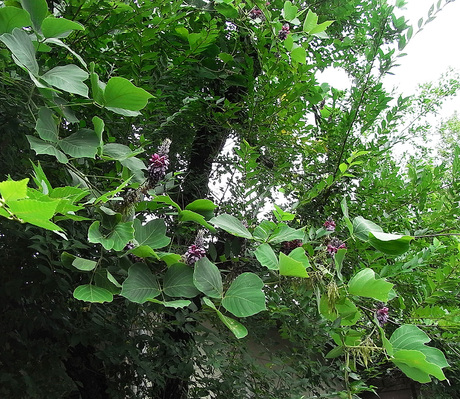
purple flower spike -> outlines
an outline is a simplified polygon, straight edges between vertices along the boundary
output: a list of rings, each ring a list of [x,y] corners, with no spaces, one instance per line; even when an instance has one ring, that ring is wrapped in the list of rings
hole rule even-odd
[[[149,176],[149,186],[152,187],[160,181],[166,175],[166,171],[169,165],[169,159],[168,154],[171,141],[168,139],[166,139],[159,148],[157,153],[153,154],[149,160],[148,172]]]
[[[285,23],[282,28],[278,33],[278,38],[281,40],[285,40],[290,33],[290,28],[288,23]]]
[[[206,255],[206,251],[204,247],[203,234],[202,232],[199,232],[195,240],[194,244],[190,245],[187,250],[184,256],[185,260],[185,264],[192,265],[197,261],[202,258]]]
[[[335,231],[336,224],[332,218],[333,217],[329,217],[325,222],[323,226],[324,226],[327,231]]]
[[[388,321],[388,314],[389,310],[388,307],[382,305],[378,305],[376,312],[376,316],[379,323],[382,328]]]
[[[255,7],[249,13],[249,17],[254,20],[258,18],[261,19],[265,18],[264,17],[263,13],[259,8]]]
[[[340,240],[336,238],[333,238],[327,245],[327,252],[332,256],[333,256],[337,253],[339,249],[346,249],[346,247],[345,243]]]

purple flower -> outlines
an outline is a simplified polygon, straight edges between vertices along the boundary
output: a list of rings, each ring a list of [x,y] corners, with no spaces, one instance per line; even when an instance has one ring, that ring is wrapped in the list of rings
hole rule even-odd
[[[278,33],[278,38],[281,40],[285,40],[290,33],[290,28],[288,23],[285,23],[282,28]]]
[[[323,226],[324,226],[327,231],[334,231],[336,226],[336,225],[332,217],[328,217],[328,218],[325,222]]]
[[[154,186],[166,175],[166,171],[169,165],[169,159],[168,155],[169,151],[169,147],[171,142],[169,139],[166,139],[159,148],[157,153],[155,153],[150,157],[149,161],[148,172],[149,176],[148,178],[150,187]]]
[[[255,7],[249,12],[249,17],[254,20],[258,18],[263,19],[264,17],[263,13],[259,8]]]
[[[377,319],[381,327],[382,327],[387,323],[388,319],[388,314],[389,310],[388,307],[384,306],[383,304],[379,304],[378,306],[377,304],[376,315]]]
[[[339,249],[346,249],[346,247],[345,243],[340,240],[336,238],[332,238],[327,245],[327,252],[332,256],[333,256],[337,253]]]
[[[303,245],[302,240],[294,240],[290,241],[285,241],[281,243],[282,248],[281,249],[283,253],[289,253],[293,250]]]
[[[185,264],[192,265],[197,261],[202,258],[206,255],[206,251],[204,247],[203,234],[200,230],[195,240],[194,244],[190,245],[187,250],[184,256],[185,260]]]

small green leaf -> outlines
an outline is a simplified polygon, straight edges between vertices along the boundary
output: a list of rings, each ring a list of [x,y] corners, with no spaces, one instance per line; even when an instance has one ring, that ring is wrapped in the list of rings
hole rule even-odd
[[[53,16],[49,16],[44,19],[41,26],[43,34],[46,38],[64,38],[68,36],[74,30],[84,30],[84,27],[80,23],[63,18],[56,18]]]
[[[179,220],[183,222],[192,221],[199,224],[208,229],[212,232],[216,232],[216,229],[205,220],[204,216],[195,212],[188,210],[184,210],[180,212],[179,213]]]
[[[413,237],[379,232],[369,232],[369,242],[373,247],[382,252],[386,254],[393,255],[400,255],[408,251],[410,246],[410,243],[413,239]]]
[[[219,318],[229,329],[233,333],[237,339],[240,339],[246,337],[248,333],[247,329],[240,323],[233,319],[222,314],[214,305],[208,297],[204,297],[203,302],[208,306],[215,310]]]
[[[33,25],[32,24],[29,13],[25,10],[20,8],[9,6],[5,6],[7,7],[0,8],[0,35],[4,33],[11,33],[14,28],[20,28],[25,27]]]
[[[326,21],[322,23],[317,25],[308,32],[308,33],[312,35],[324,32],[334,21]]]
[[[283,253],[280,253],[279,264],[280,275],[296,277],[308,277],[308,274],[304,265],[300,262],[288,256]]]
[[[362,270],[351,279],[348,285],[350,294],[365,297],[376,299],[380,301],[387,302],[389,298],[389,294],[393,286],[394,285],[388,282],[383,279],[376,279],[374,271],[371,269],[367,268]]]
[[[85,271],[89,271],[94,270],[98,262],[90,260],[77,257],[72,261],[72,266],[73,266],[79,270]]]
[[[3,198],[5,202],[14,201],[21,199],[27,198],[27,185],[29,180],[30,179],[26,178],[19,181],[8,180],[6,181],[0,182],[0,193]]]
[[[325,357],[327,359],[331,359],[339,357],[344,353],[344,347],[342,346],[337,346],[328,352]]]
[[[152,95],[143,89],[135,86],[127,79],[119,77],[111,77],[105,88],[103,96],[104,96],[104,104],[108,109],[117,108],[133,111],[138,111],[145,107],[149,99],[153,97]]]
[[[132,222],[120,222],[115,226],[113,230],[104,235],[99,231],[100,222],[98,221],[93,222],[88,231],[88,238],[89,242],[94,243],[100,243],[107,250],[113,249],[117,251],[122,251],[127,244],[133,239],[133,235],[134,231]]]
[[[297,230],[290,227],[285,224],[280,223],[276,228],[271,234],[268,241],[275,244],[285,241],[289,241],[298,239],[302,240],[304,236],[303,230]]]
[[[27,69],[34,77],[38,76],[39,71],[39,67],[35,57],[35,48],[27,33],[20,29],[14,28],[11,34],[7,33],[0,36],[0,40],[7,46],[12,53],[14,62],[18,65]]]
[[[238,317],[247,317],[266,310],[265,299],[265,295],[262,289],[264,285],[263,281],[255,273],[244,273],[240,275],[233,281],[222,300],[222,304],[226,310]]]
[[[242,223],[238,219],[231,215],[227,214],[223,214],[213,218],[208,222],[224,230],[233,235],[240,237],[251,239],[252,235]]]
[[[19,218],[28,223],[50,230],[63,231],[60,227],[48,220],[54,216],[58,201],[46,202],[33,199],[23,199],[16,201],[10,201],[8,205],[11,211]]]
[[[46,142],[42,140],[32,136],[26,135],[28,141],[31,147],[31,149],[35,151],[37,155],[42,154],[50,155],[56,157],[60,163],[68,163],[68,159],[65,154],[56,148],[54,144]]]
[[[261,265],[271,270],[278,270],[279,268],[278,264],[278,260],[275,253],[269,244],[264,243],[258,246],[254,253],[254,254]]]
[[[214,298],[221,298],[223,293],[223,287],[222,278],[219,269],[211,262],[205,257],[196,262],[194,266],[194,270],[193,279],[194,285],[202,292],[208,296]]]
[[[39,111],[38,117],[35,128],[37,131],[41,139],[55,143],[58,141],[58,132],[57,125],[54,120],[52,111],[45,107],[41,107]]]
[[[297,6],[293,5],[291,1],[287,0],[289,1],[285,1],[283,9],[283,15],[285,19],[289,22],[296,18],[297,13],[298,9]]]
[[[52,86],[69,93],[77,94],[87,98],[89,90],[87,86],[83,82],[89,77],[88,73],[72,63],[68,65],[55,67],[41,76],[44,81]]]
[[[166,307],[178,309],[176,308],[183,308],[188,306],[192,303],[191,302],[190,300],[180,300],[166,301],[162,301],[155,299],[148,299],[149,302],[157,303],[162,305]]]
[[[317,26],[318,17],[317,14],[316,14],[310,10],[309,10],[305,19],[303,26],[303,31],[308,33],[314,28]]]
[[[163,288],[165,294],[171,297],[177,297],[192,298],[196,296],[200,293],[195,286],[193,282],[193,276],[194,272],[191,267],[182,263],[177,263],[170,266],[167,271],[164,277]]]
[[[73,293],[74,298],[84,301],[89,302],[96,303],[113,302],[113,294],[106,289],[92,285],[87,284],[85,285],[81,285],[76,288]]]
[[[159,259],[158,255],[157,254],[150,246],[146,245],[141,245],[137,247],[132,249],[127,252],[139,257],[144,258],[153,257],[157,259]]]
[[[201,215],[207,220],[211,219],[214,215],[214,210],[218,207],[211,200],[205,199],[198,199],[188,204],[185,208],[185,210],[189,210],[197,213]]]
[[[128,276],[122,285],[122,290],[120,294],[132,302],[139,303],[143,303],[160,295],[160,288],[157,280],[150,270],[148,266],[142,263],[137,263],[130,267],[128,271]]]
[[[166,236],[166,227],[165,223],[163,219],[155,219],[150,221],[143,226],[142,223],[139,219],[134,219],[134,229],[135,231],[134,236],[136,240],[140,246],[146,245],[153,249],[163,248],[169,244],[171,240],[170,238]]]
[[[75,158],[95,158],[96,153],[99,146],[99,139],[94,131],[89,129],[81,129],[73,134],[59,141],[59,145],[62,150],[68,155]]]
[[[302,47],[295,47],[290,53],[292,61],[293,60],[297,62],[302,64],[306,64],[306,50]]]

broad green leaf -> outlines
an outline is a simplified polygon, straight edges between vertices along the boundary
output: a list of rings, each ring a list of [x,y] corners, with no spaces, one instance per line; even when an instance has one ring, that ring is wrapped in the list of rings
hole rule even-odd
[[[7,217],[5,218],[10,218],[11,216],[9,212],[5,210],[3,205],[1,203],[0,205],[0,216]]]
[[[84,30],[84,27],[80,23],[63,18],[56,18],[53,16],[49,16],[44,19],[41,26],[44,37],[49,38],[64,38],[68,36],[74,30]]]
[[[176,308],[183,308],[188,306],[192,303],[191,302],[190,300],[180,300],[166,301],[162,301],[155,299],[148,299],[149,302],[157,303],[162,305],[166,307],[178,309]]]
[[[160,259],[166,263],[168,267],[172,265],[181,261],[182,257],[181,255],[173,253],[162,253],[160,252],[157,254]]]
[[[20,0],[23,9],[25,9],[30,15],[35,30],[39,32],[42,30],[40,28],[42,23],[48,13],[48,8],[46,0]]]
[[[258,246],[254,253],[254,254],[261,265],[266,267],[272,270],[277,270],[279,269],[277,257],[272,248],[269,244],[264,243]]]
[[[31,149],[35,151],[37,155],[42,154],[50,155],[56,157],[60,163],[68,163],[68,160],[65,154],[56,148],[54,144],[46,142],[42,140],[32,136],[26,135],[28,141],[31,147]]]
[[[388,282],[383,279],[376,279],[374,271],[370,267],[362,270],[351,279],[348,285],[350,294],[355,295],[376,299],[383,302],[387,302],[389,299],[389,294],[393,286],[394,285]]]
[[[106,289],[92,285],[87,284],[85,285],[81,285],[76,288],[73,293],[74,298],[84,301],[89,302],[96,303],[113,302],[113,294]]]
[[[435,377],[440,380],[445,380],[446,378],[442,370],[438,365],[428,362],[426,357],[422,352],[415,350],[400,350],[395,352],[392,361],[399,368],[410,378],[421,383],[427,383],[432,381],[430,375],[436,376]]]
[[[41,107],[39,111],[38,117],[35,128],[39,135],[41,139],[51,142],[56,143],[58,140],[58,131],[56,122],[54,121],[53,114],[50,109],[45,107]]]
[[[199,224],[208,229],[212,232],[216,232],[216,229],[205,220],[204,216],[198,213],[194,212],[190,210],[184,210],[180,212],[179,213],[179,220],[183,222],[190,221],[192,221]]]
[[[344,353],[344,347],[342,346],[337,346],[329,351],[326,355],[325,358],[327,359],[331,359],[339,357]]]
[[[25,27],[33,25],[32,24],[29,13],[22,9],[15,7],[7,6],[0,9],[0,35],[4,33],[11,33],[14,28],[20,28]]]
[[[211,262],[205,257],[196,262],[194,266],[193,281],[195,286],[202,292],[206,295],[213,298],[221,298],[223,294],[223,287],[222,278],[219,269]]]
[[[328,299],[326,295],[322,295],[320,300],[319,309],[320,312],[323,317],[331,321],[335,321],[336,319],[340,317],[340,326],[350,326],[355,325],[360,318],[361,317],[361,313],[353,302],[349,299],[345,297],[341,298],[331,307],[328,302]]]
[[[305,19],[303,26],[303,31],[309,33],[313,28],[317,26],[318,17],[317,14],[316,14],[310,10],[309,10]]]
[[[29,180],[30,179],[26,178],[19,181],[8,180],[6,181],[0,182],[0,193],[6,203],[10,201],[14,201],[28,197],[27,196],[27,185]]]
[[[79,270],[86,271],[90,271],[94,269],[96,267],[97,263],[98,262],[94,261],[77,257],[72,261],[72,266],[73,266]]]
[[[155,219],[150,221],[143,226],[142,223],[139,219],[134,219],[134,229],[135,231],[134,236],[136,240],[140,246],[145,245],[150,247],[153,249],[163,248],[169,244],[171,240],[170,238],[166,236],[166,227],[165,223],[163,219]]]
[[[208,222],[224,230],[233,235],[240,237],[251,239],[252,235],[242,223],[235,217],[231,215],[227,214],[223,214],[213,218]]]
[[[146,245],[141,245],[128,251],[128,253],[130,253],[136,256],[143,258],[153,257],[157,259],[159,259],[158,255],[157,254],[150,246]]]
[[[227,18],[236,19],[238,18],[238,11],[230,2],[229,4],[225,3],[217,3],[217,1],[214,5],[215,10]],[[192,36],[193,34],[189,35]]]
[[[68,65],[55,67],[41,76],[44,81],[52,86],[69,93],[77,94],[87,98],[89,90],[87,86],[83,82],[89,77],[88,73],[72,63]]]
[[[235,336],[236,338],[240,339],[246,337],[248,333],[247,329],[240,323],[233,319],[222,314],[214,305],[208,297],[204,297],[203,302],[208,306],[215,310],[219,318],[229,329]]]
[[[205,199],[198,199],[188,204],[185,208],[185,210],[189,210],[197,213],[201,215],[207,220],[211,219],[214,215],[214,209],[218,207],[211,200]]]
[[[35,57],[35,48],[27,33],[20,29],[15,28],[11,34],[7,33],[0,36],[0,40],[7,46],[12,53],[14,62],[18,65],[25,68],[34,76],[38,76],[39,71],[39,67]]]
[[[299,262],[301,262],[304,268],[309,268],[310,266],[309,260],[307,256],[306,255],[305,251],[302,247],[298,247],[291,251],[288,256],[293,259]]]
[[[63,231],[60,227],[48,220],[54,216],[58,201],[46,202],[40,201],[33,199],[24,199],[16,201],[10,201],[8,205],[11,211],[19,218],[28,223],[50,230]]]
[[[285,241],[289,241],[298,239],[302,240],[304,236],[303,230],[297,230],[290,227],[285,224],[279,224],[270,236],[268,241],[272,243],[279,243]]]
[[[143,303],[160,295],[160,288],[157,280],[146,264],[138,263],[130,267],[128,271],[128,276],[122,285],[122,290],[120,295],[135,303]]]
[[[280,253],[279,260],[279,267],[280,275],[296,277],[308,277],[308,274],[304,265],[299,261],[292,258],[288,256],[283,253]]]
[[[289,1],[285,1],[283,9],[283,15],[285,19],[289,22],[296,18],[297,13],[298,9],[297,6],[293,5],[291,1],[287,0]]]
[[[370,221],[360,216],[353,219],[353,227],[354,235],[363,241],[368,241],[370,232],[383,232],[381,227]]]
[[[99,144],[98,148],[102,149],[104,145],[103,136],[105,125],[104,121],[100,118],[96,116],[95,115],[92,119],[93,124],[95,132],[99,140]]]
[[[413,237],[379,232],[369,232],[369,238],[368,240],[371,245],[378,250],[386,254],[393,255],[401,255],[409,250],[411,240],[413,240]]]
[[[302,64],[306,64],[306,50],[302,47],[297,47],[293,49],[292,50],[290,53],[292,60]]]
[[[104,146],[104,155],[108,156],[116,160],[124,160],[134,155],[133,151],[127,146],[122,144],[116,143],[109,143]]]
[[[63,152],[72,157],[77,158],[95,158],[96,153],[99,146],[99,139],[94,131],[89,129],[81,129],[75,133],[59,141],[59,145]]]
[[[312,35],[320,33],[325,31],[334,21],[326,21],[322,23],[317,25],[308,32],[308,33]]]
[[[93,277],[95,285],[98,287],[103,288],[107,290],[113,294],[116,295],[120,294],[121,290],[121,285],[117,283],[118,284],[113,284],[111,280],[108,279],[108,270],[104,269],[98,269],[93,273]]]
[[[193,269],[189,266],[182,263],[177,263],[170,266],[167,271],[164,277],[163,290],[165,294],[171,297],[177,297],[192,298],[198,295],[200,292],[195,286],[193,282]]]
[[[180,206],[175,202],[167,195],[159,195],[161,196],[156,196],[150,201],[155,202],[162,203],[173,206],[174,207],[180,212],[181,210]]]
[[[277,226],[274,222],[268,221],[267,222],[266,220],[261,222],[259,226],[257,226],[254,230],[254,237],[264,241],[268,240],[270,236]]]
[[[107,233],[102,234],[99,229],[100,225],[99,221],[93,222],[88,231],[88,238],[89,242],[94,243],[100,243],[107,250],[113,249],[117,251],[123,250],[126,245],[133,239],[134,228],[132,222],[120,222],[115,226],[113,230]]]
[[[110,109],[113,108],[119,108],[134,111],[138,111],[145,107],[149,99],[153,97],[152,95],[143,89],[135,86],[127,79],[119,77],[110,78],[104,91],[104,105]]]
[[[337,275],[340,280],[344,279],[341,273],[344,258],[347,252],[347,249],[339,249],[335,255],[334,258],[334,262],[336,270]]]
[[[247,317],[266,310],[265,299],[265,295],[262,289],[264,285],[263,281],[255,273],[243,273],[234,280],[225,294],[222,300],[222,304],[224,308],[233,314],[238,317]]]

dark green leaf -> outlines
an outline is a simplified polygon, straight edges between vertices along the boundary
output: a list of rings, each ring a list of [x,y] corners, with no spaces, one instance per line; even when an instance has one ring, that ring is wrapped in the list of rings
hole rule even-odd
[[[122,290],[120,294],[132,302],[139,303],[143,303],[160,295],[160,288],[157,280],[150,270],[148,266],[142,263],[137,263],[129,268],[128,273],[128,278],[122,283]]]
[[[177,297],[192,298],[196,296],[200,293],[195,286],[193,282],[193,269],[189,266],[181,263],[177,263],[170,266],[167,271],[164,277],[163,289],[165,294],[171,297]]]
[[[206,295],[210,297],[217,298],[221,298],[223,294],[223,287],[222,278],[219,269],[205,257],[196,262],[194,266],[193,282],[198,289]]]
[[[113,302],[113,296],[111,292],[103,288],[88,284],[86,285],[81,285],[77,287],[74,291],[73,295],[76,299],[88,302],[96,303]]]
[[[29,13],[26,11],[16,7],[8,6],[6,7],[0,8],[0,35],[4,33],[11,33],[14,28],[20,28],[25,27],[33,25],[32,24]]]
[[[247,317],[266,310],[265,299],[265,295],[262,289],[264,285],[263,281],[254,273],[243,273],[234,280],[227,291],[222,301],[224,308],[233,314],[238,317]]]

